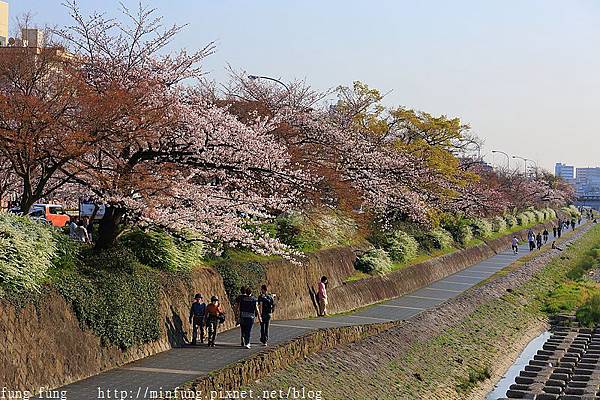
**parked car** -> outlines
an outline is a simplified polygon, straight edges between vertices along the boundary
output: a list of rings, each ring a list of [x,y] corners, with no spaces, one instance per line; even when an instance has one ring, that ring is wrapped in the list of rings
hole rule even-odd
[[[66,226],[69,224],[70,218],[64,209],[62,205],[54,204],[34,204],[29,211],[28,215],[33,218],[39,218],[43,217],[51,224],[55,226],[60,227]]]

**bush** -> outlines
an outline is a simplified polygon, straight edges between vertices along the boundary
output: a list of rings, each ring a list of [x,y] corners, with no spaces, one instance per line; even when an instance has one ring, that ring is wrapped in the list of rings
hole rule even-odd
[[[492,236],[492,226],[489,221],[483,218],[475,218],[470,221],[470,226],[472,231],[475,236],[482,238],[486,238]]]
[[[518,222],[515,216],[509,214],[504,217],[505,221],[506,221],[506,225],[508,228],[512,228],[518,224]]]
[[[386,251],[382,249],[376,248],[366,252],[355,261],[355,268],[360,271],[370,274],[384,274],[392,270],[392,262],[389,256]]]
[[[454,217],[448,216],[442,223],[442,227],[449,232],[452,236],[455,242],[463,246],[467,245],[473,238],[473,234],[468,220],[460,217]]]
[[[594,327],[600,323],[600,294],[595,294],[584,304],[577,310],[576,315],[578,321],[583,325],[589,327]]]
[[[534,213],[536,218],[537,222],[544,222],[544,221],[546,218],[546,216],[544,212],[539,210],[533,210],[532,212]]]
[[[169,271],[189,271],[203,256],[203,247],[201,242],[197,241],[188,242],[175,239],[166,232],[151,230],[146,232],[139,229],[134,229],[121,236],[120,243],[134,254],[138,261],[153,268]]]
[[[80,252],[86,247],[82,243],[72,239],[62,232],[58,230],[52,232],[54,242],[56,246],[56,251],[52,259],[52,264],[53,270],[71,270],[75,269],[80,258]]]
[[[225,289],[231,304],[234,304],[235,299],[240,293],[241,287],[250,287],[253,291],[253,293],[258,293],[260,288],[261,284],[265,283],[266,277],[264,267],[262,264],[254,262],[241,263],[231,262],[224,260],[215,265],[215,267],[223,279],[224,287]]]
[[[556,212],[556,211],[551,208],[546,208],[545,210],[548,216],[547,218],[549,219],[553,219],[557,217]]]
[[[341,213],[328,210],[326,211],[315,211],[305,214],[294,212],[279,216],[275,221],[275,225],[276,237],[289,246],[299,251],[307,253],[316,251],[320,249],[351,244],[354,240],[358,229],[356,222],[352,219],[347,217]]]
[[[418,242],[413,237],[402,231],[398,230],[384,237],[380,244],[387,253],[392,261],[403,263],[411,261],[416,257],[418,250]]]
[[[30,290],[39,291],[41,285],[48,276],[48,272],[56,255],[57,248],[52,234],[53,228],[46,226],[27,217],[21,217],[5,213],[0,213],[0,290],[17,291]]]
[[[530,210],[522,212],[527,216],[529,224],[533,224],[533,223],[537,222],[537,217],[535,213],[532,211]]]
[[[493,218],[491,222],[492,226],[492,230],[495,232],[503,232],[507,230],[507,223],[506,221],[503,217],[497,216]]]
[[[62,295],[71,303],[81,325],[92,330],[102,339],[103,343],[108,343],[116,345],[123,349],[160,339],[160,287],[155,272],[149,271],[142,267],[136,266],[131,272],[119,268],[108,270],[94,268],[86,272],[76,271],[65,271],[57,280],[57,286]]]
[[[522,226],[526,226],[529,225],[530,221],[529,216],[525,213],[520,213],[515,216],[518,225]]]
[[[573,205],[569,205],[569,206],[562,207],[561,210],[562,211],[567,214],[569,218],[578,218],[582,215],[581,214],[577,208],[577,207]]]
[[[452,236],[449,232],[442,228],[438,227],[426,233],[423,237],[422,245],[428,250],[433,249],[440,250],[450,248],[453,244],[453,240]]]

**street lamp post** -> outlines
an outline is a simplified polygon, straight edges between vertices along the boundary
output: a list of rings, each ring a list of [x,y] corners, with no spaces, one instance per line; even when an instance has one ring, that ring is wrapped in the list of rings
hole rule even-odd
[[[520,159],[524,161],[524,165],[525,175],[527,178],[527,162],[532,160],[530,160],[526,158],[514,155],[511,157],[515,159]]]
[[[505,155],[507,159],[507,171],[510,172],[510,157],[506,152],[497,150],[493,150],[490,152],[495,153],[499,153]]]
[[[265,76],[249,75],[248,77],[249,79],[255,81],[253,80],[263,79],[270,80],[280,84],[286,89],[289,94],[291,91],[288,85],[287,85],[283,82],[277,79],[270,77]]]

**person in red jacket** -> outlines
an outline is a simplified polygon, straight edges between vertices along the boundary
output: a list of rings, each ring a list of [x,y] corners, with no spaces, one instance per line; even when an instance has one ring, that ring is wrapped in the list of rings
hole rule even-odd
[[[217,296],[211,296],[211,303],[207,305],[205,315],[205,325],[207,326],[208,336],[208,347],[214,347],[217,333],[217,331],[220,320],[224,314],[222,307],[220,305],[219,300]]]

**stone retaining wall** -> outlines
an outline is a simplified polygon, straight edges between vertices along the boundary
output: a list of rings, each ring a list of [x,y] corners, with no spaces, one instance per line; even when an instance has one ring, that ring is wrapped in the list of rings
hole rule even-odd
[[[306,358],[312,354],[338,346],[351,343],[372,335],[384,332],[396,326],[397,322],[320,329],[306,334],[300,337],[272,348],[267,351],[255,354],[242,362],[236,363],[202,377],[181,387],[181,391],[191,390],[197,393],[207,394],[213,391],[227,390],[231,388],[238,388],[255,381],[283,368],[298,360]]]
[[[345,280],[356,272],[353,265],[356,258],[354,251],[349,248],[334,249],[322,251],[310,256],[305,262],[299,265],[283,260],[272,262],[266,265],[266,279],[272,291],[277,294],[278,304],[276,319],[280,320],[306,318],[316,315],[315,291],[320,277],[324,275],[328,277],[329,312],[333,313],[344,312],[407,294],[475,264],[509,247],[513,234],[522,241],[527,240],[527,229],[472,247],[422,262],[382,276],[376,276],[345,284]],[[533,227],[536,231],[546,227],[551,231],[552,221]]]
[[[193,272],[191,282],[181,280],[170,282],[169,292],[161,292],[161,340],[123,351],[116,346],[107,346],[102,344],[100,338],[90,330],[81,328],[78,320],[71,307],[58,292],[51,290],[36,304],[30,304],[23,308],[18,308],[6,302],[0,302],[0,336],[4,342],[0,349],[0,385],[16,390],[27,390],[35,392],[41,387],[58,387],[169,349],[182,344],[189,335],[188,313],[194,292],[199,291],[206,295],[215,294],[221,298],[226,311],[231,315],[231,307],[227,299],[221,277],[213,269],[204,269]],[[230,319],[225,323],[227,328],[233,327],[234,320]]]

